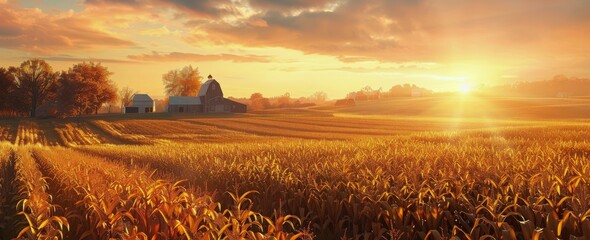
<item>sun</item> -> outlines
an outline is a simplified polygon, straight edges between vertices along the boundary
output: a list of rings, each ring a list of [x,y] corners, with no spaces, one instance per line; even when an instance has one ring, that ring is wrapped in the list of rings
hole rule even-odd
[[[459,90],[462,94],[466,94],[470,93],[473,89],[471,85],[466,83],[465,83],[461,85]]]

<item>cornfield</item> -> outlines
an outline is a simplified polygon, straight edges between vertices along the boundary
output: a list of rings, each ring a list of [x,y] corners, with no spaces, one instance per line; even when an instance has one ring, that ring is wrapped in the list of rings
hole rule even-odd
[[[2,196],[3,211],[12,217],[0,225],[31,239],[53,234],[60,239],[147,238],[180,239],[293,239],[299,238],[340,239],[590,239],[590,140],[590,125],[583,122],[502,121],[492,123],[475,120],[346,118],[342,117],[247,117],[243,118],[158,120],[90,120],[79,125],[56,125],[55,132],[65,128],[73,136],[93,136],[102,141],[86,141],[64,136],[65,147],[0,145],[0,166],[5,174],[0,181]],[[32,214],[43,215],[38,221],[27,221]],[[6,187],[6,181],[17,182],[17,188]],[[15,200],[4,196],[19,196]],[[146,123],[159,126],[151,128]]]

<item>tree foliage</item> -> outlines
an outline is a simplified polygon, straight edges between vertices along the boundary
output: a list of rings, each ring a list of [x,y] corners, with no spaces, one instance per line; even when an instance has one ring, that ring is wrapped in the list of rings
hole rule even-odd
[[[24,62],[19,67],[14,69],[13,73],[15,78],[16,88],[16,93],[19,97],[19,105],[26,106],[30,111],[30,116],[34,118],[37,107],[46,102],[55,98],[56,81],[58,77],[57,73],[53,72],[52,68],[46,61],[39,59],[32,59]]]
[[[264,97],[261,93],[253,93],[250,97],[250,109],[253,110],[262,110],[267,108],[271,106],[269,99]]]
[[[120,90],[119,91],[119,97],[121,101],[121,107],[125,107],[130,105],[132,100],[132,96],[138,92],[128,87],[125,87]]]
[[[291,97],[289,92],[286,92],[286,93],[282,95],[277,98],[277,106],[280,108],[284,107],[288,107],[291,103]]]
[[[162,78],[165,86],[166,94],[169,96],[196,96],[200,88],[203,78],[200,74],[198,68],[194,68],[190,65],[180,70],[178,69],[169,71],[168,73],[164,74]]]
[[[105,104],[117,100],[117,90],[115,84],[110,80],[111,72],[105,67],[100,64],[90,63],[85,62],[75,65],[66,72],[61,73],[59,95],[58,99],[63,109],[63,113],[69,116],[93,113],[97,113],[99,108]]]
[[[2,115],[6,115],[13,111],[14,109],[12,100],[14,99],[14,93],[16,86],[13,75],[9,71],[9,70],[4,68],[0,68],[0,112]]]
[[[328,94],[322,91],[317,91],[319,92],[316,92],[309,97],[310,100],[319,103],[321,103],[325,102],[328,98]]]
[[[568,77],[564,75],[557,75],[552,78],[553,79],[542,81],[520,82],[508,85],[497,86],[484,88],[478,91],[482,94],[497,96],[507,96],[530,97],[558,97],[581,96],[590,96],[590,79],[586,78]]]

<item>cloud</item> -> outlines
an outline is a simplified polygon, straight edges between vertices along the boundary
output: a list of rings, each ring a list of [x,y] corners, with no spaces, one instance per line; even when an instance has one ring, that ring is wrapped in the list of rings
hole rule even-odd
[[[189,15],[190,17],[209,18],[209,19],[218,17],[232,13],[232,9],[229,6],[233,5],[230,0],[197,0],[199,1],[191,0],[86,0],[84,3],[89,6],[98,7],[110,7],[114,5],[121,7],[131,7],[135,9],[164,9],[171,8]]]
[[[43,59],[49,61],[71,62],[85,62],[106,63],[120,63],[133,64],[138,63],[140,62],[129,60],[114,59],[102,58],[91,58],[75,57],[67,55],[60,55],[56,56],[52,56],[40,57]]]
[[[302,51],[309,54],[319,54],[333,56],[345,62],[352,62],[374,60],[385,62],[414,61],[467,61],[485,56],[496,58],[513,58],[518,55],[545,55],[550,51],[560,51],[559,48],[571,53],[584,46],[583,42],[590,38],[590,15],[586,14],[590,9],[590,4],[583,1],[513,1],[503,0],[490,2],[454,0],[450,8],[446,2],[421,0],[412,1],[366,0],[331,1],[249,0],[255,14],[238,21],[213,21],[198,25],[198,34],[207,33],[208,37],[184,37],[196,45],[206,40],[220,45],[229,44],[238,44],[255,47],[280,47]],[[588,47],[584,47],[584,51],[589,51]]]
[[[163,27],[143,30],[140,33],[140,34],[150,36],[163,36],[168,35],[172,33],[166,26],[161,26]]]
[[[352,1],[341,1],[337,4],[331,3],[332,9],[314,8],[322,5],[313,6],[311,2],[307,5],[303,2],[296,8],[305,8],[299,12],[279,11],[277,5],[281,2],[270,3],[270,1],[251,1],[251,5],[261,7],[260,13],[246,19],[240,24],[228,24],[224,22],[216,22],[204,25],[205,31],[210,35],[209,39],[220,44],[236,43],[248,46],[264,47],[269,46],[300,50],[309,54],[323,54],[337,57],[344,61],[354,61],[358,59],[375,59],[385,61],[429,60],[438,53],[429,45],[416,41],[427,22],[423,19],[416,17],[425,14],[429,11],[429,6],[421,1],[401,1],[402,3],[384,0]],[[323,1],[323,5],[331,4],[327,1]],[[286,0],[287,5],[294,2]]]
[[[304,9],[319,8],[323,8],[338,4],[342,0],[249,0],[249,3],[252,7],[265,10],[282,11],[299,10]]]
[[[95,29],[91,27],[93,22],[89,19],[76,14],[72,11],[53,14],[48,14],[39,9],[23,9],[9,5],[0,9],[0,48],[16,49],[37,54],[55,54],[62,51],[71,50],[129,47],[134,45],[133,42],[116,37],[106,32]]]
[[[501,0],[491,2],[481,1],[453,0],[446,2],[430,0],[189,0],[84,0],[82,12],[65,12],[49,14],[37,9],[19,9],[11,1],[0,9],[0,47],[18,49],[35,53],[58,53],[65,50],[126,48],[139,44],[121,37],[134,38],[133,34],[149,36],[169,36],[199,47],[208,44],[220,46],[275,47],[297,50],[307,54],[333,56],[343,62],[426,62],[471,61],[484,58],[495,60],[533,58],[570,55],[590,52],[590,46],[584,42],[590,39],[590,2],[577,0],[547,1],[525,0],[521,1]],[[223,55],[186,55],[169,53],[135,55],[131,57],[170,59],[225,59],[231,61],[251,61]],[[133,31],[145,26],[160,27],[141,31]]]
[[[393,64],[389,64],[383,67],[382,66],[362,67],[355,67],[347,66],[341,67],[321,68],[313,69],[313,71],[335,71],[356,72],[360,73],[375,72],[395,72],[403,70],[422,70],[422,71],[434,69],[439,68],[438,64],[434,63],[422,63],[409,62],[405,63]]]
[[[166,61],[164,62],[187,61],[201,62],[206,61],[220,61],[243,62],[270,62],[271,58],[267,56],[249,55],[220,54],[205,55],[201,54],[189,53],[173,52],[165,54],[161,54],[157,52],[152,52],[151,54],[131,55],[128,56],[129,59],[140,61],[155,61],[159,62]]]

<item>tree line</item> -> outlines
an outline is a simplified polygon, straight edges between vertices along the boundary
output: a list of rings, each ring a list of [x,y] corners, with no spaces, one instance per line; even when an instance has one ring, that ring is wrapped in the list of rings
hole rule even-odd
[[[247,105],[249,110],[255,110],[253,111],[261,110],[277,108],[288,108],[309,107],[324,103],[329,99],[326,93],[322,91],[318,91],[308,97],[292,97],[289,92],[278,96],[270,97],[265,97],[262,93],[258,92],[253,93],[249,98],[230,98],[233,100],[241,102]]]
[[[25,61],[16,67],[0,68],[0,116],[7,117],[36,117],[40,109],[45,110],[44,115],[62,117],[80,116],[86,114],[97,114],[102,107],[106,105],[110,106],[120,104],[121,107],[130,106],[133,95],[139,93],[128,87],[124,87],[118,91],[117,86],[111,79],[113,73],[99,63],[85,62],[75,64],[66,71],[56,71],[45,61],[41,59],[31,59]],[[181,69],[171,70],[161,76],[168,96],[196,96],[200,88],[203,77],[200,74],[198,69],[189,65]],[[154,99],[158,109],[164,109],[167,104],[167,99]]]
[[[397,97],[427,96],[433,95],[433,91],[413,84],[399,84],[391,87],[388,91],[384,91],[380,88],[375,90],[368,86],[364,87],[358,91],[354,91],[347,94],[346,99],[352,99],[356,101],[377,100],[377,99]]]
[[[110,79],[113,73],[99,63],[85,62],[75,64],[66,71],[56,71],[45,61],[41,59],[31,59],[25,61],[16,67],[0,68],[0,116],[27,117],[25,116],[36,117],[38,113],[49,116],[65,117],[78,116],[86,114],[98,114],[100,109],[104,106],[120,105],[122,107],[129,106],[132,102],[132,98],[137,92],[127,87],[118,90],[116,84]],[[168,71],[162,75],[162,80],[167,96],[197,96],[204,79],[201,75],[198,68],[189,65],[182,68]],[[267,98],[258,92],[254,93],[248,98],[230,98],[248,105],[250,110],[260,110],[272,108],[303,107],[324,103],[327,99],[327,93],[319,91],[308,97],[293,98],[288,93],[278,96]],[[154,99],[157,110],[164,110],[168,103],[168,98]]]
[[[66,71],[53,71],[52,67],[45,61],[41,59],[31,59],[23,62],[17,67],[0,68],[0,116],[26,116],[35,117],[40,107],[44,105],[52,105],[55,112],[50,114],[62,116],[78,116],[84,114],[96,114],[104,104],[113,103],[118,99],[117,87],[110,78],[112,74],[108,69],[99,63],[87,62],[75,64]]]
[[[552,79],[543,81],[521,82],[505,85],[489,87],[484,87],[478,90],[478,94],[482,95],[499,96],[531,97],[560,97],[583,96],[590,96],[590,79],[585,78],[569,77],[562,75],[556,75]]]

